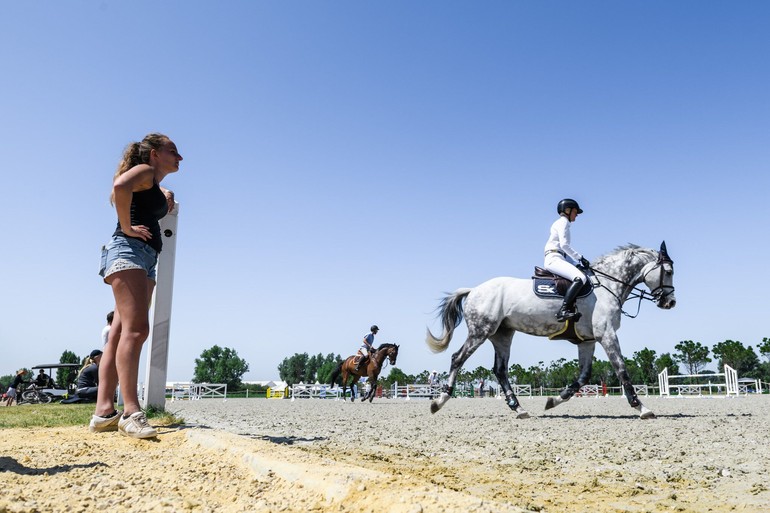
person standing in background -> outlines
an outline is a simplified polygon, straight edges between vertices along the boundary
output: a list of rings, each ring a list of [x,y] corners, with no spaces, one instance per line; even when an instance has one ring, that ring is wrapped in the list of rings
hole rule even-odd
[[[20,369],[16,374],[14,379],[6,392],[6,406],[11,406],[16,399],[18,394],[18,388],[20,384],[24,382],[24,377],[27,373],[26,369]]]
[[[103,329],[101,335],[102,341],[102,345],[106,347],[111,326],[113,321],[114,315],[114,311],[110,311],[106,316],[107,324]]]

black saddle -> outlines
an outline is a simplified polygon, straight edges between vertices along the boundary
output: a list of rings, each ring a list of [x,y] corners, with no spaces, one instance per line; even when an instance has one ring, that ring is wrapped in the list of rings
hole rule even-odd
[[[540,267],[535,266],[535,273],[533,277],[533,291],[538,297],[545,298],[562,298],[571,284],[570,280],[554,274]],[[591,294],[593,290],[593,286],[589,280],[584,285],[580,290],[577,297],[582,298]]]

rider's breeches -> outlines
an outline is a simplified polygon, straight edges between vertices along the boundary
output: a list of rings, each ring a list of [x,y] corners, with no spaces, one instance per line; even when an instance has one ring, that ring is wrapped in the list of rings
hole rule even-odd
[[[573,281],[579,279],[584,283],[588,282],[586,276],[575,266],[570,263],[559,253],[552,252],[545,255],[544,268],[553,273]]]

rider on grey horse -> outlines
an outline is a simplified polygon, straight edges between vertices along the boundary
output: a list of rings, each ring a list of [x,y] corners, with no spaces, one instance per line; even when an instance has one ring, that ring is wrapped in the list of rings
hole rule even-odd
[[[574,199],[567,198],[560,201],[557,206],[559,217],[551,226],[548,240],[545,246],[544,268],[549,271],[565,278],[572,282],[564,296],[562,307],[556,316],[558,321],[565,321],[571,319],[577,322],[582,314],[575,311],[575,301],[577,296],[587,279],[585,274],[578,269],[570,260],[587,269],[589,265],[589,261],[571,247],[570,234],[570,225],[583,211]]]

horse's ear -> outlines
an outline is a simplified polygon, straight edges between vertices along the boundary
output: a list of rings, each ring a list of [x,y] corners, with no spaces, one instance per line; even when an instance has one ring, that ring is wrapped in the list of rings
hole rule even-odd
[[[667,251],[667,249],[665,241],[664,240],[661,244],[660,248],[659,259],[662,262],[668,262],[673,264],[673,260],[670,257]]]

